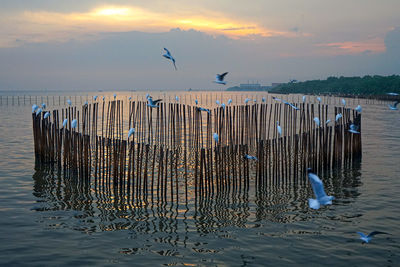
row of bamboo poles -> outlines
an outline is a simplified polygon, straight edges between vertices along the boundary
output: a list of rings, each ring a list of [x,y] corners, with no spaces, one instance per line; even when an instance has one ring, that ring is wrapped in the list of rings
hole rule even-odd
[[[124,106],[124,101],[117,100],[83,105],[80,111],[75,107],[70,107],[60,110],[54,110],[48,118],[44,119],[44,112],[38,115],[32,113],[35,155],[38,162],[45,164],[57,165],[66,174],[88,184],[92,181],[98,190],[113,190],[114,193],[132,200],[177,202],[194,198],[208,197],[226,192],[239,194],[249,190],[250,185],[260,192],[271,183],[297,182],[304,181],[306,170],[309,166],[318,173],[340,167],[361,157],[361,134],[353,134],[348,131],[352,123],[358,125],[361,131],[361,114],[349,108],[301,103],[297,104],[299,111],[283,103],[245,105],[220,107],[208,111],[200,111],[197,106],[191,106],[177,103],[160,103],[159,108],[152,108],[142,101],[130,101]],[[127,139],[127,131],[133,127],[136,131],[131,137]],[[335,115],[342,113],[342,118],[335,121]],[[73,119],[77,119],[77,127],[72,128]],[[315,124],[314,117],[319,117],[320,125]],[[281,135],[277,130],[277,121],[282,129]],[[62,126],[63,119],[67,119],[67,125]],[[214,133],[218,134],[218,141],[213,138]],[[253,156],[258,159],[248,159],[246,155]],[[329,117],[334,122],[326,123]]]

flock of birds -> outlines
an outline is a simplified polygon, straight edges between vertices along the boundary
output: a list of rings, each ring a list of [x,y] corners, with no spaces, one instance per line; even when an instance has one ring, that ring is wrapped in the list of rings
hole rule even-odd
[[[308,201],[309,207],[313,209],[318,209],[324,205],[331,205],[335,197],[327,195],[324,189],[323,183],[319,177],[309,168],[307,171],[308,178],[312,187],[315,199],[310,198]],[[369,243],[371,241],[372,237],[378,234],[389,234],[384,232],[374,231],[367,235],[366,235],[361,232],[356,232],[360,235],[360,239],[365,243]],[[152,96],[146,94],[147,104],[150,108],[158,108],[162,99],[153,100]],[[176,71],[177,69],[175,59],[167,48],[164,48],[165,52],[162,56],[171,61]],[[214,83],[226,85],[225,77],[229,72],[225,72],[221,74],[217,74]],[[46,109],[46,104],[42,103],[40,108],[37,104],[32,106],[32,113],[38,115]],[[299,110],[299,108],[292,104],[276,97],[272,97],[273,100],[277,101],[289,106],[295,110]],[[354,134],[360,134],[358,125],[351,123],[348,131]],[[232,99],[229,99],[226,104],[216,100],[216,104],[223,108],[232,103]],[[259,161],[256,156],[245,154],[244,159]],[[398,110],[397,106],[399,102],[397,101],[392,105],[388,105],[390,110]],[[277,120],[277,131],[280,137],[282,134],[282,128]],[[211,110],[209,109],[197,106],[197,109],[211,114]],[[73,129],[77,127],[77,120],[73,119],[71,122],[71,128]],[[131,128],[128,132],[128,140],[135,132],[135,128]],[[344,116],[340,113],[335,116],[335,122],[339,121]],[[219,140],[219,137],[217,133],[213,133],[213,139],[217,144]],[[315,116],[314,121],[319,128],[321,123],[319,118]],[[354,109],[361,114],[362,111],[362,107],[359,105]],[[44,120],[50,116],[50,112],[48,111],[43,115]],[[64,119],[62,126],[65,128],[68,123],[68,119]],[[244,101],[246,105],[252,100],[247,97]],[[344,107],[346,106],[346,102],[344,98],[341,101]],[[72,105],[72,102],[69,98],[67,101],[68,105]],[[388,95],[397,96],[397,93],[387,93]],[[306,96],[302,96],[303,103],[306,102]],[[327,125],[332,121],[329,119],[324,123]],[[175,99],[178,103],[180,98],[176,95]],[[199,103],[198,99],[195,99],[195,104],[198,105]],[[318,102],[322,101],[320,97],[316,97]],[[98,97],[97,95],[92,98],[96,101]],[[265,97],[263,97],[262,102],[266,101]],[[112,96],[116,99],[116,93]],[[252,102],[257,103],[256,98]],[[84,105],[89,105],[86,101]],[[105,101],[105,97],[103,96],[103,101]],[[132,100],[130,96],[128,100]]]

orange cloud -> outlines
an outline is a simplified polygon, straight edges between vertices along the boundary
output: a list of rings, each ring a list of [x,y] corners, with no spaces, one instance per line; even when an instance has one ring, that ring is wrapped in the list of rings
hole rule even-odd
[[[355,42],[351,41],[347,42],[337,42],[321,44],[317,44],[318,48],[319,47],[327,48],[329,50],[324,50],[329,54],[334,54],[332,55],[343,54],[354,54],[366,52],[377,53],[381,53],[386,51],[386,46],[385,48],[384,40],[380,38],[369,40],[361,42]]]

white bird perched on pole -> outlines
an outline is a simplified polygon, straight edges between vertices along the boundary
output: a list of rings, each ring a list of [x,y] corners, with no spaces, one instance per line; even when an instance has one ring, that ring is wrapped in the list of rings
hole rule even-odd
[[[46,112],[44,116],[44,119],[48,118],[50,116],[50,112]]]
[[[34,104],[32,107],[32,113],[33,113],[39,108],[38,105]]]
[[[36,116],[38,116],[42,111],[41,107],[40,109],[39,107],[36,112]]]
[[[174,57],[171,55],[170,51],[166,48],[164,48],[165,52],[165,54],[161,55],[164,57],[172,61],[172,62],[174,66],[175,70],[177,70],[177,67],[176,66]]]
[[[392,105],[388,104],[390,105],[388,105],[391,110],[398,110],[397,106],[399,102],[397,101]]]
[[[316,117],[313,119],[318,127],[320,126],[320,121],[318,117]]]
[[[96,101],[98,97],[96,94],[93,98],[94,100],[95,101]]]
[[[228,99],[227,103],[229,106],[232,102],[232,99]]]
[[[44,103],[41,104],[42,108],[42,109],[46,109],[46,104]]]
[[[265,102],[266,101],[265,97],[262,97],[262,102]]]
[[[251,100],[248,98],[246,98],[244,101],[245,105],[246,104]]]
[[[372,232],[366,236],[365,234],[361,232],[358,232],[356,233],[360,235],[360,239],[364,242],[361,243],[369,243],[374,235],[381,234],[388,234],[390,233],[375,231]]]
[[[341,100],[344,107],[346,106],[346,102],[345,99],[343,99]]]
[[[218,100],[216,100],[216,104],[219,105],[220,105],[220,101]]]
[[[117,95],[116,94],[113,95],[114,97],[115,100]]]
[[[282,134],[282,130],[280,124],[279,126],[279,121],[277,121],[277,130],[280,137]]]
[[[253,99],[253,102],[256,103],[257,101],[257,99]]]
[[[198,101],[199,100],[195,99],[195,104],[198,105]]]
[[[362,112],[362,108],[359,104],[355,109],[358,113],[361,113]]]
[[[103,96],[102,98],[103,102],[105,100],[105,96]]]
[[[317,101],[320,102],[322,101],[320,97],[317,97]]]
[[[310,208],[315,209],[319,209],[321,204],[322,205],[328,205],[332,204],[332,200],[335,198],[333,196],[329,196],[325,193],[322,181],[320,179],[317,175],[313,173],[311,168],[308,168],[307,171],[309,180],[311,184],[316,199],[308,199]]]
[[[62,124],[64,128],[65,128],[68,122],[68,119],[64,119],[63,124]]]
[[[216,143],[218,143],[218,141],[219,137],[217,133],[215,133],[214,132],[213,137]]]
[[[224,110],[226,106],[224,103],[223,104],[222,102],[221,106]]]
[[[145,97],[147,98],[145,99],[147,99],[151,96],[147,93]]]
[[[72,101],[69,99],[67,99],[67,103],[71,106],[72,105]]]
[[[128,133],[128,140],[133,133],[134,135],[135,129],[135,128],[131,128]]]
[[[132,99],[131,95],[128,99],[130,101]]]
[[[258,161],[258,158],[255,156],[247,155],[246,153],[245,158],[254,160]]]
[[[336,115],[335,119],[336,123],[341,117],[342,119],[342,114],[340,113]]]
[[[71,126],[72,129],[77,127],[77,121],[75,118],[73,121],[72,119]]]
[[[306,100],[306,96],[303,96],[302,98],[303,104]]]
[[[224,80],[225,76],[229,73],[227,72],[220,74],[216,74],[216,81],[215,79],[214,83],[223,84],[221,85],[226,85],[226,82]]]
[[[332,121],[329,119],[324,123],[327,125]]]

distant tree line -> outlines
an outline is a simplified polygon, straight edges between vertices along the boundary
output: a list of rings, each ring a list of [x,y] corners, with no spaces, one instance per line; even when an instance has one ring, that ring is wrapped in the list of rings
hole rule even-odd
[[[271,90],[271,92],[280,93],[291,93],[314,94],[339,94],[344,95],[348,94],[357,95],[382,95],[388,93],[400,93],[400,75],[383,76],[375,75],[374,76],[354,77],[330,77],[325,80],[314,80],[302,82],[292,82],[278,85]]]

